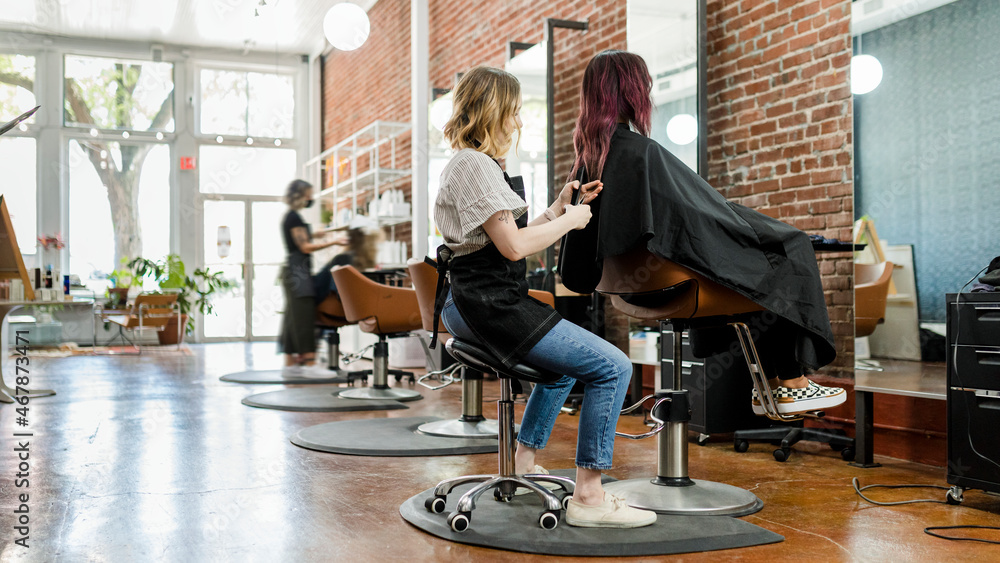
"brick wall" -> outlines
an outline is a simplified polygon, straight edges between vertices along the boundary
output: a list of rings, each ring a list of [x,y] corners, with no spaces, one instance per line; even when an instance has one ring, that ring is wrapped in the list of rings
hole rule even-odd
[[[708,0],[708,180],[727,197],[811,233],[850,241],[853,217],[852,128],[852,102],[849,84],[849,66],[851,57],[850,0]],[[853,333],[852,256],[847,253],[818,256],[830,316],[837,341],[838,361],[823,371],[832,376],[853,377]]]

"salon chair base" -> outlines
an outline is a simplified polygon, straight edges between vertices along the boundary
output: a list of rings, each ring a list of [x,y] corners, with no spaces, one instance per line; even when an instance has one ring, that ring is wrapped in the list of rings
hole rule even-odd
[[[499,429],[497,420],[485,419],[477,422],[473,421],[467,421],[460,419],[453,419],[430,422],[422,425],[417,429],[422,433],[435,436],[446,437],[494,437],[498,436]]]
[[[776,461],[783,462],[789,458],[791,453],[791,447],[799,441],[812,441],[829,444],[832,449],[839,452],[844,461],[852,461],[855,457],[855,441],[841,432],[812,428],[804,428],[800,420],[795,426],[783,425],[776,425],[769,428],[740,430],[734,433],[734,449],[738,452],[747,452],[750,441],[770,441],[779,447],[772,453]]]
[[[419,392],[412,390],[388,387],[388,378],[390,374],[395,375],[398,382],[403,375],[409,373],[412,379],[412,373],[388,369],[388,346],[385,335],[380,335],[379,340],[374,346],[372,375],[373,374],[372,386],[345,390],[339,394],[340,398],[363,400],[386,400],[411,401],[423,398]]]
[[[656,479],[641,478],[610,483],[604,486],[607,492],[626,499],[630,506],[663,514],[706,515],[740,517],[755,513],[763,508],[763,502],[751,492],[734,486],[710,481],[690,480],[689,486],[675,486],[656,483]]]

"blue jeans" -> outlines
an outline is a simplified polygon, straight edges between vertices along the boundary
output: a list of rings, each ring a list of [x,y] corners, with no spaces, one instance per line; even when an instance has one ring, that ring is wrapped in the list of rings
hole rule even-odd
[[[632,373],[632,365],[626,354],[605,340],[566,320],[562,320],[539,341],[521,361],[553,372],[567,374],[555,383],[535,386],[530,396],[522,419],[518,442],[532,448],[541,449],[545,447],[557,417],[576,380],[585,383],[585,392],[579,419],[576,466],[587,469],[603,470],[611,468],[616,426]],[[448,332],[461,339],[476,342],[475,336],[460,315],[449,294],[441,318]]]

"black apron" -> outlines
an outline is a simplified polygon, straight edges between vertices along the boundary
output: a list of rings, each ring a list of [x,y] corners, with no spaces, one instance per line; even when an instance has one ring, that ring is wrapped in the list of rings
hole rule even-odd
[[[450,286],[453,300],[461,316],[480,342],[508,368],[513,367],[561,320],[561,316],[552,308],[528,295],[528,285],[526,277],[526,260],[511,261],[504,257],[493,243],[468,255],[453,257],[446,245],[437,248],[438,283],[432,348],[436,342],[439,316]],[[510,178],[504,172],[504,177],[511,189],[524,200],[523,184],[520,177]],[[527,226],[527,213],[515,221],[519,229]]]

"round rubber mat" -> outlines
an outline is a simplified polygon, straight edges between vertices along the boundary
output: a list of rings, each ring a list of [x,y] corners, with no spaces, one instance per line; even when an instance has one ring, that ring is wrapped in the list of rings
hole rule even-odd
[[[417,429],[421,424],[441,419],[434,417],[414,417],[353,420],[326,423],[306,428],[293,435],[290,440],[295,445],[309,449],[331,453],[383,457],[395,457],[457,455],[498,452],[498,439],[442,437],[421,434]]]
[[[253,370],[231,373],[220,377],[220,381],[248,384],[333,384],[348,383],[348,377],[331,371],[331,377],[313,377],[287,376],[280,370]]]
[[[406,409],[406,405],[397,401],[387,400],[369,400],[365,401],[339,398],[336,394],[344,389],[336,386],[311,387],[305,388],[294,388],[256,394],[247,397],[242,400],[243,404],[248,406],[267,409],[303,412],[343,412]]]
[[[653,556],[716,550],[767,544],[783,541],[782,536],[739,519],[722,516],[689,516],[659,515],[655,523],[647,527],[632,529],[580,528],[569,526],[562,516],[558,526],[552,530],[545,530],[538,525],[539,516],[543,511],[542,501],[534,494],[518,495],[509,503],[496,502],[489,492],[480,497],[473,512],[469,529],[460,533],[452,531],[447,522],[448,515],[454,510],[461,495],[475,485],[466,484],[456,488],[448,495],[446,511],[437,514],[426,511],[424,500],[433,496],[433,487],[410,498],[401,505],[400,514],[407,522],[428,533],[453,542],[512,551],[563,556]],[[553,470],[551,474],[574,477],[574,470]]]

